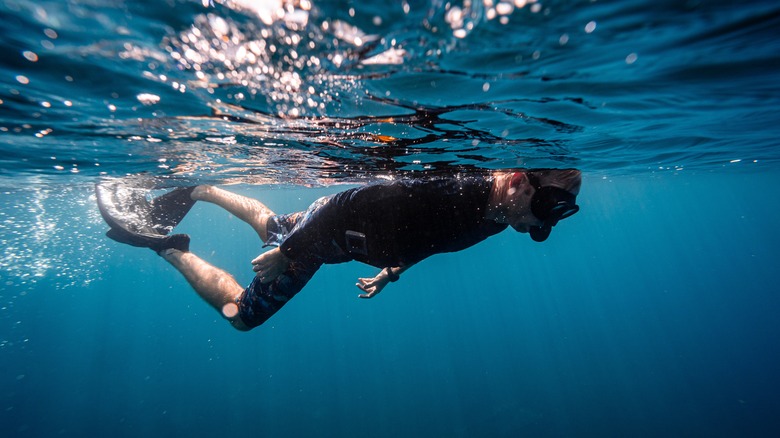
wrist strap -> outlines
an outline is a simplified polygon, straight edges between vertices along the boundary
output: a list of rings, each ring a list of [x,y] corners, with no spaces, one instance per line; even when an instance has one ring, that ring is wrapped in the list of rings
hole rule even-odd
[[[389,267],[384,269],[385,272],[390,282],[394,282],[400,279],[400,276],[392,271],[392,268]]]

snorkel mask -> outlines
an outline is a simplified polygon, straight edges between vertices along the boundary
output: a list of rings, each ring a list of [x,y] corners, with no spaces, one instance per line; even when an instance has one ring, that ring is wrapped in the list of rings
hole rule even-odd
[[[579,207],[576,203],[576,196],[569,192],[558,187],[550,186],[542,187],[537,176],[530,174],[526,174],[529,181],[535,189],[531,202],[531,210],[534,216],[545,224],[541,226],[530,226],[529,233],[532,239],[537,242],[544,242],[549,236],[553,227],[561,220],[570,217],[579,211]]]

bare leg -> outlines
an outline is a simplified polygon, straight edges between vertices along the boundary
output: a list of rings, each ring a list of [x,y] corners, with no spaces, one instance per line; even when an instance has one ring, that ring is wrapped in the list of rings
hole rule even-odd
[[[257,200],[233,193],[216,187],[206,185],[202,185],[195,188],[191,195],[192,199],[205,201],[213,203],[225,209],[243,221],[249,224],[256,231],[263,242],[266,242],[267,238],[266,224],[268,217],[274,215],[274,212]]]
[[[191,252],[183,252],[173,249],[168,249],[159,254],[182,274],[200,297],[222,314],[236,329],[244,331],[250,330],[239,317],[238,312],[237,298],[245,291],[230,274],[206,262]]]
[[[236,329],[244,331],[249,330],[238,314],[239,310],[236,300],[245,291],[230,274],[208,263],[191,252],[183,252],[173,249],[169,249],[159,254],[181,273],[201,298],[223,315]],[[264,243],[267,239],[266,223],[268,218],[275,213],[257,200],[236,194],[213,186],[202,185],[195,188],[191,194],[192,200],[200,200],[213,203],[223,208],[243,221],[250,224]]]

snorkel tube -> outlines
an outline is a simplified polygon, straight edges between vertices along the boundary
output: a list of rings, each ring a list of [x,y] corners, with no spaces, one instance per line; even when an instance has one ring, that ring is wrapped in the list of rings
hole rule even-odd
[[[543,222],[543,226],[530,226],[529,231],[530,237],[537,242],[544,242],[549,236],[553,227],[561,220],[571,216],[579,211],[579,207],[576,203],[576,196],[569,192],[558,187],[550,186],[541,187],[536,177],[529,177],[529,181],[533,184],[536,189],[531,202],[531,210],[534,216]]]

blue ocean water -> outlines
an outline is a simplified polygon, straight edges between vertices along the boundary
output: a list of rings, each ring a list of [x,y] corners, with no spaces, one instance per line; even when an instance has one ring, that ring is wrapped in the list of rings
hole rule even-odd
[[[336,436],[599,436],[777,436],[780,431],[780,335],[776,248],[780,245],[778,180],[780,9],[774,2],[689,1],[430,1],[379,2],[203,0],[69,2],[0,0],[0,427],[4,436]],[[111,242],[95,205],[92,185],[104,178],[143,173],[170,187],[210,182],[262,200],[278,213],[302,210],[318,197],[369,181],[401,175],[518,167],[575,167],[584,171],[579,214],[561,223],[544,244],[509,230],[463,252],[435,256],[416,266],[373,300],[360,300],[353,282],[376,269],[355,263],[323,267],[306,289],[268,322],[249,333],[237,333],[196,296],[175,271],[152,252]],[[213,205],[198,203],[177,230],[192,235],[192,250],[248,284],[260,245],[249,227]]]

